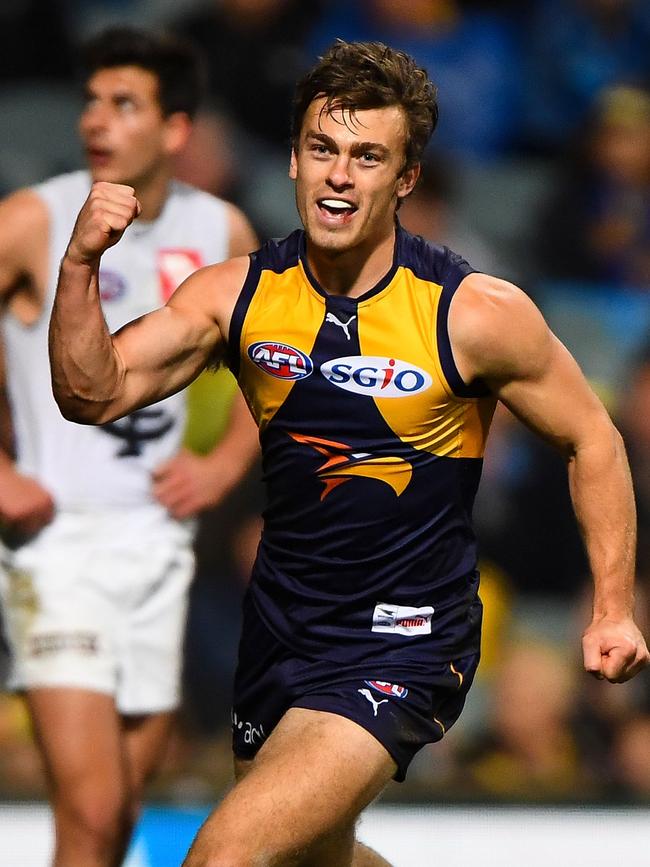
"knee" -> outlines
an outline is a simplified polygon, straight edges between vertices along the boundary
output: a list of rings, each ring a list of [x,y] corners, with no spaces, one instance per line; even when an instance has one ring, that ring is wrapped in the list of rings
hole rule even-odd
[[[72,798],[60,798],[54,803],[57,823],[63,832],[88,841],[93,848],[101,849],[114,844],[115,840],[121,839],[130,832],[135,822],[135,812],[128,798],[104,793],[98,794],[92,793],[84,796],[77,792]]]

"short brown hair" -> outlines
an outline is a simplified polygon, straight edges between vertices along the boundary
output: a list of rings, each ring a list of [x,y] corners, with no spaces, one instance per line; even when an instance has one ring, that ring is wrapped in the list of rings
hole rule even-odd
[[[407,119],[406,169],[418,163],[436,125],[438,117],[436,90],[425,69],[419,67],[409,55],[378,42],[359,42],[349,43],[338,39],[297,85],[293,105],[291,134],[294,147],[297,147],[305,113],[314,98],[323,97],[327,100],[323,109],[327,112],[343,109],[353,112],[359,110],[381,108],[396,105],[403,109]]]
[[[167,117],[176,112],[184,112],[192,118],[196,114],[203,96],[205,76],[203,58],[193,44],[176,36],[163,33],[156,33],[129,27],[114,27],[99,33],[84,45],[82,55],[82,72],[86,80],[100,70],[125,66],[135,66],[152,73],[158,79],[158,99],[163,116]]]

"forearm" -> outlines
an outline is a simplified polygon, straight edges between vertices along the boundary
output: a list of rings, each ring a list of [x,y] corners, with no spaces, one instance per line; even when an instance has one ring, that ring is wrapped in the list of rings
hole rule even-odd
[[[219,467],[221,478],[227,478],[229,490],[234,488],[244,477],[259,456],[260,452],[258,428],[254,421],[241,393],[238,389],[233,399],[227,427],[221,439],[207,457],[211,464]]]
[[[594,617],[629,617],[633,615],[636,542],[636,515],[631,477],[622,439],[613,426],[605,425],[602,434],[576,450],[569,464],[570,489],[574,508],[586,546],[594,582]]]
[[[53,390],[55,398],[64,417],[74,421],[91,423],[101,421],[106,407],[110,405],[118,390],[122,375],[118,356],[114,349],[110,333],[106,324],[100,303],[98,279],[99,260],[94,264],[81,264],[73,261],[66,255],[62,261],[50,325],[49,340]]]

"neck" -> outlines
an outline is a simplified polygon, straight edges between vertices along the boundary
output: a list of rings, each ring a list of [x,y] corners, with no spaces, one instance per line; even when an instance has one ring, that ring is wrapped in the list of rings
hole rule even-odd
[[[349,297],[358,297],[370,290],[389,272],[393,262],[396,235],[394,225],[390,234],[371,245],[364,245],[340,252],[315,247],[308,239],[306,247],[307,259],[311,270],[320,285],[330,294],[345,295]]]

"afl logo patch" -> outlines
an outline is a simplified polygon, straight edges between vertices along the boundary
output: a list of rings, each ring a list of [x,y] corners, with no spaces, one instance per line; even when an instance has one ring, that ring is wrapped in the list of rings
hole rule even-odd
[[[432,383],[432,377],[425,371],[407,362],[395,358],[362,356],[350,356],[333,359],[321,365],[320,370],[324,377],[333,385],[347,391],[372,397],[401,398],[419,393],[429,388]]]
[[[109,270],[101,269],[99,273],[99,281],[100,297],[103,302],[110,302],[118,300],[126,294],[126,283],[123,277],[116,272]]]
[[[270,341],[262,341],[249,345],[248,350],[248,356],[255,365],[269,375],[285,380],[297,380],[307,378],[313,371],[313,363],[310,357],[298,349],[287,344]]]
[[[375,690],[385,695],[388,695],[400,699],[405,698],[408,694],[408,689],[404,686],[382,681],[374,680],[366,680],[365,683]]]

